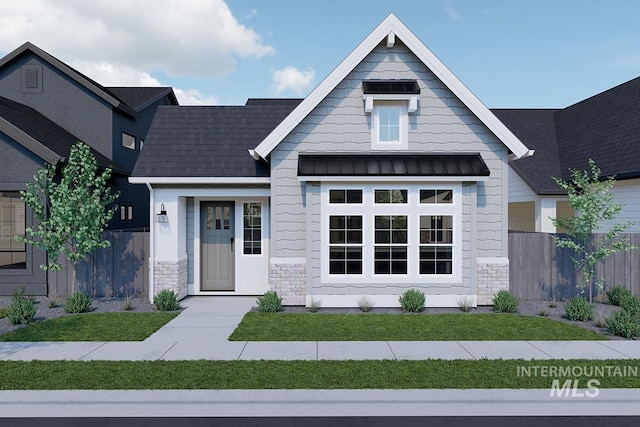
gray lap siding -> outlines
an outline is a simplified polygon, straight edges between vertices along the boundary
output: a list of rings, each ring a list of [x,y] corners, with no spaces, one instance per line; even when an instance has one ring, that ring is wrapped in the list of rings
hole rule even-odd
[[[409,287],[422,283],[396,285],[348,284],[325,284],[321,279],[322,249],[320,245],[321,222],[320,184],[300,182],[297,176],[298,153],[371,152],[371,115],[364,112],[361,83],[365,79],[416,79],[421,88],[418,111],[409,115],[409,152],[479,152],[492,173],[487,181],[462,184],[462,281],[454,284],[431,284],[428,291],[435,293],[466,293],[474,291],[476,253],[484,257],[506,257],[507,226],[505,219],[507,149],[466,106],[405,47],[399,42],[392,50],[380,45],[342,81],[271,153],[272,202],[272,226],[271,255],[276,258],[305,257],[307,265],[307,285],[309,294],[400,293]]]

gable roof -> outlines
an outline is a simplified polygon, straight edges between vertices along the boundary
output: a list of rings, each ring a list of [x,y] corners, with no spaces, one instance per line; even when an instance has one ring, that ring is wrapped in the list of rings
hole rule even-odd
[[[133,109],[103,86],[71,67],[29,42],[25,43],[0,59],[0,69],[25,54],[32,53],[50,64],[64,74],[84,87],[115,108],[126,114],[131,115],[135,113]]]
[[[521,158],[533,154],[502,122],[496,118],[460,80],[393,14],[389,14],[310,94],[287,117],[265,138],[253,150],[253,157],[266,159],[273,149],[351,72],[372,51],[386,38],[390,36],[399,38],[458,98],[506,145],[516,158]]]
[[[246,153],[263,139],[300,103],[300,99],[251,99],[243,106],[159,106],[147,136],[144,149],[140,154],[132,174],[131,182],[147,182],[147,180],[136,180],[135,177],[157,177],[242,178],[269,177],[269,167],[265,162],[254,159]]]
[[[107,87],[106,90],[125,103],[137,112],[143,111],[146,107],[164,97],[164,96],[168,96],[174,105],[178,105],[177,99],[171,87]]]
[[[0,131],[4,133],[47,162],[54,165],[61,161],[65,162],[68,157],[72,146],[77,143],[80,139],[65,130],[43,115],[32,108],[0,96]],[[106,157],[93,149],[91,149],[99,167],[103,168],[110,167],[117,173],[126,173],[125,168],[111,161]]]
[[[588,160],[593,159],[601,170],[603,176],[614,176],[618,179],[640,178],[640,151],[637,146],[640,141],[640,77],[622,84],[563,109],[551,110],[520,109],[516,110],[492,110],[520,139],[537,151],[534,157],[512,161],[509,166],[539,195],[567,194],[550,178],[553,176],[567,180],[571,178],[570,169],[588,170]]]

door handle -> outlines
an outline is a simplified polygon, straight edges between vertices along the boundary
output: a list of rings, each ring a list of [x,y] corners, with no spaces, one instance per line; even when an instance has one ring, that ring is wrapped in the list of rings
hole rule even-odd
[[[234,250],[234,238],[232,237],[230,238],[231,252],[235,251]]]

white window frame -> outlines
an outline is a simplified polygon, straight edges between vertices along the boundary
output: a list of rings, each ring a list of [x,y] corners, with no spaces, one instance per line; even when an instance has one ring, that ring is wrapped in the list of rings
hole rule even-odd
[[[323,283],[361,283],[365,282],[378,284],[394,282],[399,283],[461,283],[463,251],[462,244],[462,182],[416,182],[398,183],[380,182],[374,183],[366,182],[352,183],[329,182],[321,184],[321,277]],[[346,274],[334,275],[329,274],[329,219],[330,215],[361,215],[363,226],[363,246],[362,275],[350,275]],[[419,218],[424,215],[453,215],[453,274],[419,274],[419,261],[420,235]],[[375,215],[407,215],[408,244],[407,274],[374,274],[375,222]],[[329,204],[329,192],[333,189],[363,189],[363,201],[359,204]],[[375,204],[375,189],[408,189],[408,204]],[[419,193],[421,189],[451,189],[453,193],[452,204],[420,204]]]
[[[375,101],[371,115],[371,146],[372,150],[408,150],[408,105],[407,101],[397,101],[389,100],[387,101]],[[386,109],[393,108],[399,110],[399,140],[395,141],[380,141],[380,111]]]

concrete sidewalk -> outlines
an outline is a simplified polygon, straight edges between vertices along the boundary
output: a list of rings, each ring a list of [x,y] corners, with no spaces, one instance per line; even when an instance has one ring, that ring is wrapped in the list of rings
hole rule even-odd
[[[251,360],[372,360],[479,359],[640,359],[640,341],[396,341],[330,342],[326,341],[312,342],[231,342],[227,340],[244,315],[255,303],[255,297],[192,297],[180,302],[186,310],[143,342],[0,342],[0,360]]]

